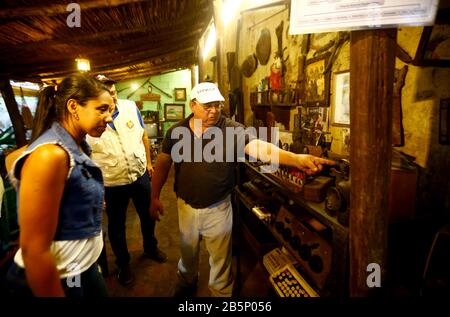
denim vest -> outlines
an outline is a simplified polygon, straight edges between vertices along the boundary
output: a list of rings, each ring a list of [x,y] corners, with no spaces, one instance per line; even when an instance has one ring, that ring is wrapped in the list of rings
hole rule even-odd
[[[45,144],[58,144],[68,153],[70,160],[70,166],[69,171],[60,205],[58,223],[54,239],[55,241],[66,240],[77,240],[92,237],[97,235],[101,232],[102,220],[102,210],[104,194],[103,180],[100,168],[83,152],[79,148],[75,141],[71,136],[59,123],[55,122],[50,129],[45,132],[29,146],[15,162],[13,168],[13,173],[12,177],[16,184],[17,191],[19,192],[21,170],[26,157],[38,147]],[[84,140],[81,145],[90,156],[91,151],[89,146]]]

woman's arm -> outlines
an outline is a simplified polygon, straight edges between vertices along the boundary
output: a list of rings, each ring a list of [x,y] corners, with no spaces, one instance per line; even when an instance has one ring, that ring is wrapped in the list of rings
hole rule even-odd
[[[49,250],[55,234],[58,222],[59,209],[69,168],[69,157],[65,150],[56,145],[44,145],[32,152],[26,160],[21,171],[21,179],[19,195],[20,244],[28,282],[35,296],[64,296],[64,292],[62,287],[54,258]]]

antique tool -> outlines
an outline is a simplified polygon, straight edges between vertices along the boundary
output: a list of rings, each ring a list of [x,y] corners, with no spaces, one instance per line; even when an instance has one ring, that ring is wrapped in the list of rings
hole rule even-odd
[[[228,52],[226,53],[227,63],[227,70],[228,78],[231,84],[231,70],[234,65],[235,61],[235,52]]]
[[[287,48],[288,47],[283,48],[282,45],[282,41],[283,27],[284,23],[282,20],[279,25],[276,27],[275,31],[277,38],[277,43],[278,43],[277,47],[277,51],[275,54],[276,58],[277,56],[280,58],[282,66],[282,77],[284,76],[286,69],[286,68],[285,64],[288,59],[289,56],[287,56],[284,60],[283,57],[283,53]]]
[[[275,31],[277,38],[277,50],[274,57],[274,61],[270,68],[270,74],[269,78],[271,91],[269,97],[270,101],[275,103],[279,103],[284,101],[284,96],[282,92],[284,88],[284,76],[286,72],[286,62],[289,57],[283,58],[283,53],[288,47],[283,48],[282,44],[283,26],[284,24],[282,20],[279,25],[276,27]]]
[[[261,33],[256,46],[256,56],[258,60],[261,65],[266,65],[269,59],[271,51],[271,40],[270,31],[266,28],[265,28],[261,30]]]
[[[232,117],[234,116],[238,107],[242,108],[242,93],[240,89],[239,90],[240,84],[240,79],[241,77],[239,68],[236,63],[236,52],[227,52],[226,57],[227,55],[227,68],[230,87],[229,98],[230,109],[229,112],[229,116]]]
[[[402,69],[398,70],[398,69],[395,70],[395,74],[393,92],[393,103],[392,126],[392,146],[402,146],[404,143],[404,134],[402,122],[402,114],[401,95],[401,91],[403,87],[405,82],[405,78],[409,67],[405,65]]]
[[[304,172],[293,167],[279,166],[281,167],[274,172],[276,173],[269,173],[266,175],[272,178],[292,192],[297,193],[301,192],[306,178]]]
[[[285,246],[295,258],[298,262],[302,270],[310,277],[312,282],[320,289],[324,288],[328,275],[332,268],[331,264],[333,251],[332,246],[325,238],[316,232],[304,222],[302,221],[291,212],[286,207],[282,206],[279,211],[273,224],[273,228],[272,232],[279,241],[284,241]]]
[[[298,112],[298,113],[294,115],[294,128],[292,136],[293,138],[293,142],[290,149],[293,153],[300,154],[305,153],[303,152],[304,146],[304,144],[300,141],[302,141],[301,126],[301,112],[300,108],[297,108]],[[299,85],[299,82],[297,82],[297,85]]]
[[[210,58],[211,63],[212,61],[213,67],[213,71],[212,80],[213,82],[217,82],[217,78],[215,77],[217,77],[216,72],[217,72],[216,68],[217,56],[214,56]]]
[[[255,71],[258,65],[258,61],[255,55],[250,53],[241,65],[241,70],[242,74],[246,77],[251,77],[251,76]]]
[[[300,101],[304,99],[305,76],[305,63],[307,54],[309,50],[309,46],[310,36],[309,34],[304,34],[303,37],[301,45],[301,49],[300,54],[298,58],[298,71],[296,85],[296,94],[295,101],[300,104]]]
[[[336,58],[341,47],[344,43],[350,39],[350,33],[348,32],[338,32],[338,37],[336,43],[333,47],[331,53],[331,54],[328,60],[323,73],[327,73],[330,70],[333,63]]]
[[[314,57],[318,56],[327,51],[332,47],[334,46],[336,41],[334,40],[330,40],[328,43],[316,49],[315,53],[314,51],[313,57]]]
[[[276,27],[275,31],[277,38],[277,51],[276,53],[281,57],[283,53],[282,44],[282,35],[284,22],[282,20],[279,25]]]
[[[229,93],[230,113],[229,112],[230,117],[234,116],[237,108],[241,108],[242,106],[242,97],[243,99],[242,92],[237,88],[235,89]]]
[[[337,216],[339,222],[344,225],[348,225],[349,217],[350,195],[350,164],[348,160],[342,159],[339,162],[340,171],[333,167],[331,170],[331,175],[336,177],[335,185],[328,188],[325,200],[325,205],[326,211],[329,215],[333,216]]]
[[[263,206],[255,206],[252,208],[252,212],[261,220],[265,222],[270,223],[272,220],[272,214],[266,210],[265,209]]]
[[[303,196],[305,200],[316,202],[322,202],[325,198],[328,189],[333,182],[333,178],[325,176],[318,176],[313,178],[312,182],[307,182],[303,187]]]
[[[410,55],[397,43],[396,50],[396,57],[398,58],[405,63],[409,63],[408,64],[412,62],[412,59]]]
[[[239,56],[235,55],[233,67],[232,65],[231,69],[230,90],[235,97],[235,112],[236,114],[235,119],[237,122],[244,123],[244,106],[242,88],[242,76],[238,65],[238,57]],[[237,27],[236,44],[236,52],[239,52],[240,44],[239,46],[240,38],[240,31],[242,27],[242,22],[239,18]]]
[[[173,98],[172,96],[160,88],[156,86],[150,82],[151,77],[149,77],[146,81],[142,83],[139,87],[130,93],[127,97],[127,99],[131,98],[136,92],[138,90],[146,85],[147,83],[154,88],[158,90],[162,93],[169,98]]]

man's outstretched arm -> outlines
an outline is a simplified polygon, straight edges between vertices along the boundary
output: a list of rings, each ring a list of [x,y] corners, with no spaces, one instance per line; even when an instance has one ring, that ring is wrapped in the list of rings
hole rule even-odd
[[[264,162],[278,163],[281,164],[295,167],[305,172],[309,175],[317,173],[321,171],[324,165],[335,165],[334,161],[329,160],[307,154],[297,154],[281,149],[273,144],[258,139],[254,139],[247,144],[245,148],[245,153]]]

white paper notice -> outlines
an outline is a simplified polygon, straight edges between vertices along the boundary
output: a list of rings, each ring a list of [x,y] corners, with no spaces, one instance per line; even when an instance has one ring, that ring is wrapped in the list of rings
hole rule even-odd
[[[300,34],[359,29],[387,27],[395,27],[399,25],[429,25],[433,24],[435,18],[439,0],[291,0],[291,13],[290,34]]]

